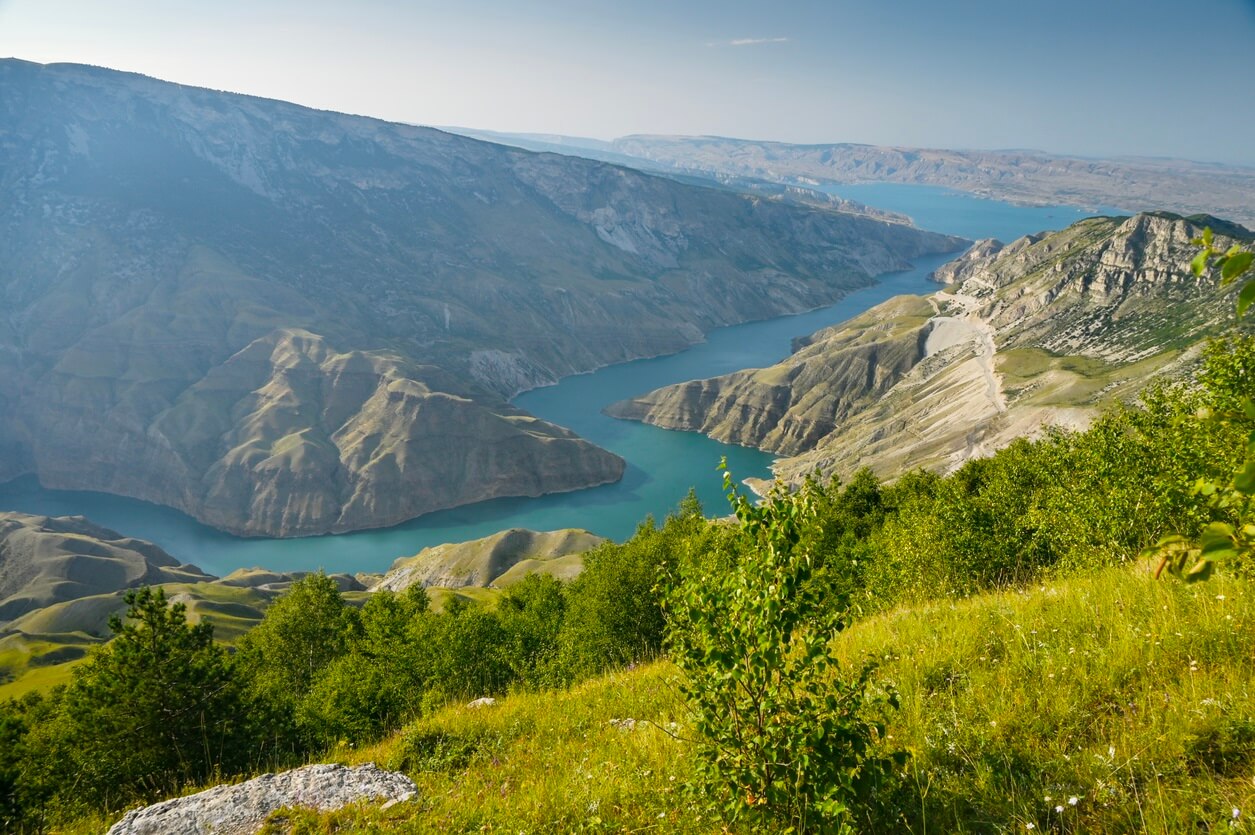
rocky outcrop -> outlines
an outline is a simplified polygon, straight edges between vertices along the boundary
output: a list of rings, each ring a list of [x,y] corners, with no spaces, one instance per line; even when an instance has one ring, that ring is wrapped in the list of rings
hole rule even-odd
[[[776,474],[792,481],[815,471],[845,475],[864,465],[887,477],[913,466],[945,471],[1048,426],[1083,428],[1103,403],[1133,394],[1152,377],[1184,368],[1192,361],[1202,340],[1232,320],[1232,292],[1210,278],[1198,280],[1188,270],[1203,223],[1224,231],[1219,247],[1252,240],[1248,231],[1212,218],[1187,219],[1164,213],[1148,213],[1129,218],[1094,218],[1055,233],[1026,237],[1007,245],[985,240],[935,273],[949,288],[928,298],[900,297],[799,342],[794,354],[776,366],[674,385],[610,407],[607,413],[671,428],[691,430],[789,456],[775,464]]]
[[[572,529],[544,532],[521,529],[511,529],[480,539],[458,543],[443,544],[425,549],[415,556],[398,559],[384,576],[371,590],[402,591],[414,585],[445,588],[507,586],[530,573],[547,573],[562,579],[571,579],[582,567],[581,555],[608,540],[583,530]]]
[[[252,835],[260,830],[267,817],[277,810],[288,807],[304,807],[328,812],[356,802],[392,803],[412,800],[417,794],[417,786],[403,774],[383,770],[372,764],[353,767],[319,764],[281,773],[264,775],[239,784],[219,786],[196,794],[170,800],[130,812],[108,830],[108,835]]]
[[[506,403],[515,392],[605,364],[680,350],[716,326],[822,306],[916,255],[957,249],[958,240],[871,218],[703,188],[592,161],[512,149],[437,131],[181,86],[96,68],[0,61],[0,274],[0,479],[34,472],[45,486],[115,492],[172,506],[222,529],[245,535],[289,536],[390,525],[434,510],[486,499],[580,489],[620,478],[621,460]]]
[[[62,602],[142,586],[170,583],[192,583],[216,579],[192,565],[183,565],[156,545],[96,525],[82,517],[50,517],[0,511],[0,633],[13,621],[30,612]]]

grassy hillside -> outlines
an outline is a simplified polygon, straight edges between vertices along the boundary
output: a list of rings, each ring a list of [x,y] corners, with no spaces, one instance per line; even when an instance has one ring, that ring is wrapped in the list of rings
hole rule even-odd
[[[1195,586],[1153,581],[1142,568],[1123,568],[1044,586],[889,612],[853,627],[835,646],[845,659],[879,658],[878,682],[898,689],[902,706],[891,719],[887,742],[914,754],[893,793],[866,827],[869,832],[1116,832],[1252,831],[1247,817],[1255,812],[1255,583],[1229,578]],[[568,691],[515,694],[479,710],[457,705],[435,712],[377,747],[336,752],[342,762],[374,761],[406,770],[420,786],[420,800],[385,811],[358,807],[322,816],[299,812],[286,819],[296,832],[571,831],[718,831],[685,798],[682,787],[688,773],[685,712],[668,662],[600,677]]]

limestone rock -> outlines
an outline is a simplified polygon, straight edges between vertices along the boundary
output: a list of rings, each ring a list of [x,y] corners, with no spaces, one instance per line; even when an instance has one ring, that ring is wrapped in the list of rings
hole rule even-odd
[[[385,771],[372,764],[354,767],[319,764],[277,774],[267,774],[239,784],[219,786],[193,795],[170,800],[130,812],[107,831],[109,835],[250,835],[258,831],[268,815],[283,807],[300,806],[326,811],[363,800],[389,802],[412,799],[418,792],[415,783],[403,774]]]

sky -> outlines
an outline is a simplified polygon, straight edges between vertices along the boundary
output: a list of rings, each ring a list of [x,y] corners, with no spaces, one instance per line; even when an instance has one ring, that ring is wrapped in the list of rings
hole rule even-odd
[[[0,0],[0,55],[41,62],[76,62],[134,71],[181,83],[277,98],[315,107],[430,125],[610,138],[633,133],[701,134],[810,143],[845,141],[944,148],[1029,148],[1091,156],[1168,156],[1255,166],[1255,0],[948,0],[549,0],[66,0]]]

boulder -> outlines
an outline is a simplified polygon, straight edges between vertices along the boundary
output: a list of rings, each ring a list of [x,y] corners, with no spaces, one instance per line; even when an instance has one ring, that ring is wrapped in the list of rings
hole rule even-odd
[[[251,835],[260,829],[267,816],[283,807],[302,806],[327,811],[361,800],[392,802],[412,799],[418,793],[415,783],[403,774],[383,770],[372,764],[353,767],[328,764],[316,764],[277,774],[266,774],[239,784],[219,786],[193,795],[169,800],[130,812],[108,831],[108,835]]]

